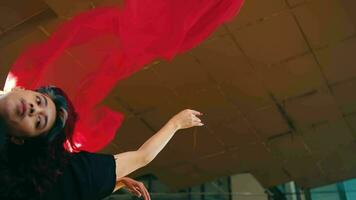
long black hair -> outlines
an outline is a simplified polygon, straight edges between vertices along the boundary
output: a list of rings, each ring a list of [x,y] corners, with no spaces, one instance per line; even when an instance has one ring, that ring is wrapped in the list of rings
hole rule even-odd
[[[45,94],[50,97],[56,106],[57,114],[56,119],[54,124],[47,134],[43,134],[39,136],[31,138],[24,138],[24,145],[16,145],[9,141],[9,136],[4,136],[8,139],[0,153],[0,199],[13,200],[35,200],[40,199],[46,191],[50,190],[58,178],[63,172],[64,168],[68,163],[71,154],[65,149],[64,144],[67,140],[74,148],[75,146],[72,141],[72,135],[77,119],[77,115],[71,102],[63,91],[59,88],[52,86],[47,86],[36,89],[36,91]],[[60,109],[64,109],[69,114],[66,119],[59,115]],[[0,126],[2,132],[6,132],[6,125],[2,122]]]

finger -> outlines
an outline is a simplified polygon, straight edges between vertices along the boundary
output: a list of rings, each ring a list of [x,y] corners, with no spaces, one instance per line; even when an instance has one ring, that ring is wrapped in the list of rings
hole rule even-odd
[[[148,191],[144,185],[143,184],[142,189],[143,195],[145,200],[150,200],[151,199]]]
[[[146,199],[145,195],[146,196],[145,192],[145,188],[143,185],[143,187],[139,185],[138,185],[136,186],[135,186],[137,190],[141,191],[140,192],[140,196],[138,197],[144,197],[142,198]]]
[[[143,196],[145,200],[149,200],[150,199],[149,194],[144,184],[142,183],[140,183],[136,186],[140,188],[139,189]]]
[[[200,112],[195,110],[191,110],[191,113],[195,115],[199,115],[200,116],[204,114]]]
[[[195,122],[201,122],[201,119],[197,118],[198,117],[193,117],[192,121]]]
[[[137,196],[140,197],[142,195],[142,191],[141,193],[139,189],[138,190],[135,186],[131,188],[132,193]]]
[[[197,122],[195,126],[204,126],[204,123],[199,122],[198,124]]]

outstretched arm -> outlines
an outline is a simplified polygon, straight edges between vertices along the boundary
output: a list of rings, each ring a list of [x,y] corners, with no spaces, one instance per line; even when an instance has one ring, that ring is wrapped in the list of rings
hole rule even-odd
[[[144,143],[138,150],[134,151],[127,152],[114,155],[116,163],[116,175],[117,179],[121,178],[142,167],[150,163],[165,146],[178,130],[192,127],[197,126],[201,126],[203,125],[201,121],[197,116],[203,115],[200,112],[188,109],[186,109],[177,114],[173,117],[155,134]]]

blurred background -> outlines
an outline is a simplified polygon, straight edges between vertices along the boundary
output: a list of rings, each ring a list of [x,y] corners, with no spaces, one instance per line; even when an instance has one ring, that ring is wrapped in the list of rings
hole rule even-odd
[[[256,200],[273,199],[356,200],[356,161],[354,153],[356,149],[356,62],[355,58],[356,46],[356,0],[246,0],[239,15],[219,28],[202,44],[185,54],[178,56],[171,62],[157,60],[129,78],[119,82],[103,103],[126,115],[126,119],[113,142],[100,152],[113,154],[135,149],[158,130],[172,115],[185,108],[193,108],[204,113],[205,127],[179,132],[158,157],[148,166],[132,175],[145,182],[151,193],[153,199],[188,199],[192,200],[247,199]],[[122,0],[0,0],[0,84],[4,85],[5,79],[12,63],[27,46],[35,42],[45,40],[56,27],[79,12],[102,6],[121,5]],[[131,199],[134,198],[120,191],[107,199]]]

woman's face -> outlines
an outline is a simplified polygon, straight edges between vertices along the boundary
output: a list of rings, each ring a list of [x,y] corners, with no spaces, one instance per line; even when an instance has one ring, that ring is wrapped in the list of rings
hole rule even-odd
[[[53,125],[55,121],[56,115],[56,108],[54,103],[49,97],[45,95],[31,90],[27,90],[18,88],[14,88],[11,92],[6,93],[4,96],[0,97],[0,116],[4,119],[10,130],[8,131],[10,135],[18,137],[33,137],[38,136],[49,131]]]

